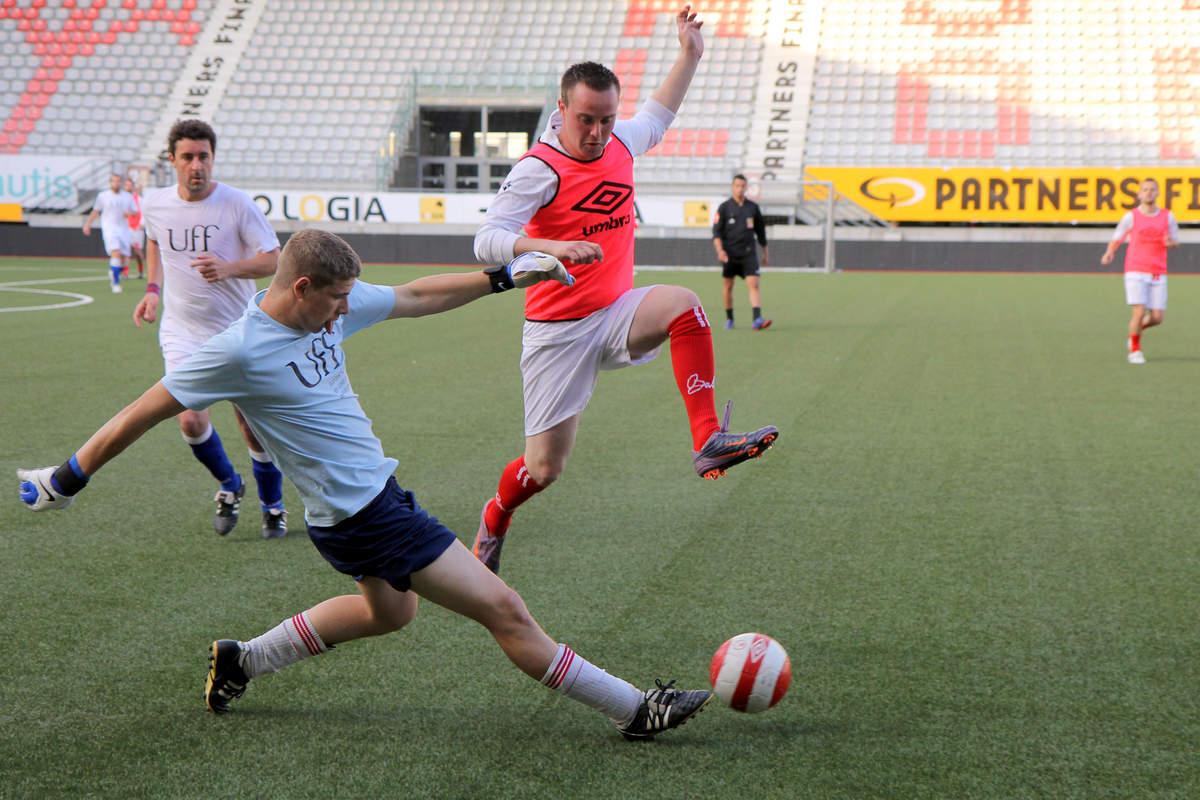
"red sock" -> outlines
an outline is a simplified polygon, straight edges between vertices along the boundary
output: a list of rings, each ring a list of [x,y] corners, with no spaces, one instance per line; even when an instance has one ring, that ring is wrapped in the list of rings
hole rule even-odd
[[[1132,335],[1129,337],[1130,341],[1130,348],[1131,352],[1140,350],[1140,334]]]
[[[509,526],[512,515],[520,505],[544,488],[533,480],[525,466],[525,460],[523,455],[507,465],[502,474],[496,496],[485,505],[484,520],[489,532],[494,536],[504,536]]]
[[[685,403],[693,438],[693,450],[699,450],[711,434],[719,429],[716,412],[714,391],[715,373],[711,328],[702,307],[696,306],[673,319],[668,327],[672,363],[677,385]]]

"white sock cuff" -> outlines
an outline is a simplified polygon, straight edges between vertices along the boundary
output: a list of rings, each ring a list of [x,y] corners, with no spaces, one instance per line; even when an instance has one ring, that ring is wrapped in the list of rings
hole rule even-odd
[[[293,646],[299,654],[313,656],[323,653],[328,649],[308,620],[305,611],[283,622],[283,624]]]
[[[181,433],[183,440],[190,445],[199,445],[204,443],[212,436],[214,429],[210,422],[204,433],[197,437],[190,437]]]
[[[257,452],[248,448],[249,455],[253,460],[260,463],[264,463],[269,464],[274,462],[270,455],[265,452]]]
[[[566,693],[572,688],[585,662],[582,658],[577,657],[573,650],[564,644],[559,643],[556,653],[548,669],[541,682],[549,688]]]

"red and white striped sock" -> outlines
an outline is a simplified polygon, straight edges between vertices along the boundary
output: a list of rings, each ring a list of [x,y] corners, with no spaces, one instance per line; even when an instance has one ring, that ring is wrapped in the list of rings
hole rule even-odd
[[[306,613],[302,613],[282,622],[274,628],[246,643],[247,654],[244,659],[243,668],[249,677],[272,673],[300,660],[325,652],[329,649],[323,642],[307,618]]]
[[[541,680],[542,684],[590,707],[623,724],[632,720],[643,698],[643,693],[631,684],[600,669],[578,655],[570,647],[560,643],[545,676]]]

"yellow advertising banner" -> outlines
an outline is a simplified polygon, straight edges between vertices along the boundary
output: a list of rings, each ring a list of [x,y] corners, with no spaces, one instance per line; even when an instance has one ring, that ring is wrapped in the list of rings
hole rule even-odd
[[[443,198],[431,197],[420,197],[420,221],[423,223],[445,223],[445,202]]]
[[[1200,222],[1200,167],[1101,168],[1097,167],[1045,168],[973,168],[811,167],[806,171],[811,178],[832,182],[836,191],[885,220],[931,222],[993,222],[1047,224],[1098,222],[1115,224],[1126,211],[1136,206],[1140,182],[1153,177],[1159,184],[1159,205],[1172,210],[1179,222]]]
[[[688,227],[709,227],[714,223],[710,209],[709,203],[704,201],[685,201],[684,206],[684,225]]]

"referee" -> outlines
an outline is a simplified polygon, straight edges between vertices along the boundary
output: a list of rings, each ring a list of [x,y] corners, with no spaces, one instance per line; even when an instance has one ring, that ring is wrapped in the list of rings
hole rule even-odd
[[[735,277],[743,277],[748,288],[753,316],[753,330],[758,331],[770,326],[772,321],[762,316],[759,282],[759,262],[754,240],[762,247],[762,267],[769,263],[767,240],[762,214],[757,204],[745,198],[747,180],[743,174],[736,174],[733,179],[731,189],[732,196],[719,206],[713,228],[713,241],[717,257],[723,268],[723,298],[726,317],[724,329],[733,329],[733,286]]]

